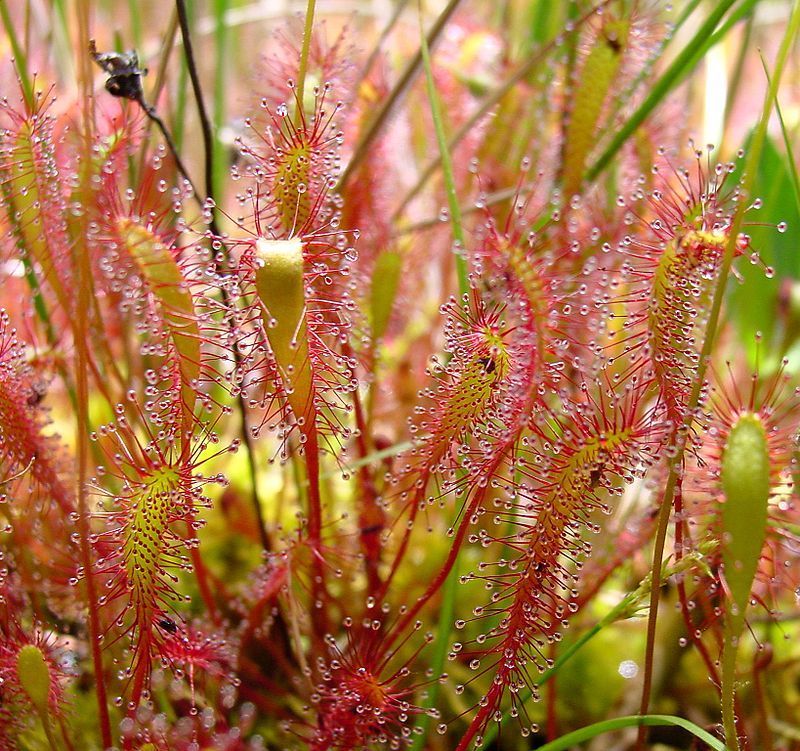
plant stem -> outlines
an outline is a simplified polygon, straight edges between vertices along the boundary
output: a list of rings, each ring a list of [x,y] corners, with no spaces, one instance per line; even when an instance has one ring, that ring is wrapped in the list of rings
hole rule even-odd
[[[229,51],[228,47],[229,35],[229,29],[227,23],[227,15],[230,4],[229,0],[215,0],[214,6],[216,59],[214,87],[214,122],[216,126],[214,141],[214,153],[212,181],[213,185],[213,194],[220,201],[224,200],[223,192],[226,169],[224,149],[219,136],[219,130],[226,118],[226,94],[228,83],[227,79]]]
[[[73,262],[76,272],[77,293],[71,296],[73,305],[64,309],[72,311],[76,357],[76,386],[77,500],[79,547],[84,576],[88,616],[88,636],[95,681],[95,694],[103,748],[110,748],[113,744],[100,639],[102,635],[90,535],[90,513],[87,495],[90,452],[88,437],[89,413],[89,357],[88,344],[90,337],[88,314],[90,309],[84,302],[93,298],[92,277],[89,255],[83,251],[84,243],[75,243],[73,247]],[[78,75],[83,99],[84,120],[82,124],[83,170],[89,170],[92,160],[94,110],[92,105],[90,60],[87,55],[80,55]],[[89,1],[82,0],[77,6],[80,49],[89,48]],[[93,205],[92,179],[81,180],[82,206]],[[85,239],[89,231],[87,213],[82,211],[79,221],[80,237]]]
[[[194,58],[188,17],[185,0],[176,0],[178,19],[184,46],[185,60],[194,92],[203,134],[206,194],[206,201],[212,203],[209,228],[215,236],[222,237],[216,219],[218,211],[214,197],[214,137],[204,102],[202,88]],[[257,483],[257,474],[255,464],[255,447],[247,423],[247,408],[241,392],[236,399],[242,422],[241,427],[241,438],[248,452],[249,473],[254,510],[258,521],[259,534],[263,548],[268,552],[272,549],[265,521]],[[242,359],[237,348],[233,347],[234,364],[238,368]],[[221,290],[223,304],[228,305],[230,301],[227,289],[223,286]],[[227,257],[227,250],[223,244],[223,254]],[[215,257],[215,265],[220,272],[219,264]]]
[[[468,269],[465,258],[461,254],[466,250],[466,245],[456,187],[452,162],[445,133],[440,101],[436,90],[432,72],[430,53],[422,25],[421,0],[419,0],[420,26],[420,45],[425,73],[427,90],[436,136],[441,158],[442,167],[454,238],[457,244],[455,251],[455,260],[459,291],[462,297],[469,293]]]
[[[316,2],[316,0],[307,0],[307,7],[304,24],[303,37],[301,52],[298,71],[297,92],[297,110],[295,114],[295,123],[299,129],[304,117],[304,107],[305,79],[307,74],[308,60],[313,30],[313,25]]]
[[[141,96],[136,100],[148,118],[152,122],[157,126],[162,135],[180,173],[188,183],[192,190],[194,196],[202,208],[205,207],[203,196],[197,190],[191,178],[187,169],[180,156],[170,133],[162,119],[158,115],[154,107],[147,104]]]
[[[800,215],[800,178],[792,144],[792,140],[788,132],[784,118],[777,97],[777,92],[774,100],[775,112],[778,118],[785,147],[788,159],[786,161],[788,166],[793,188],[795,204]],[[768,81],[770,81],[770,77],[764,60],[762,55],[762,61]]]
[[[721,693],[724,734],[727,745],[734,751],[739,751],[740,747],[736,726],[735,705],[734,699],[735,693],[736,655],[737,651],[736,646],[737,637],[732,631],[729,618],[725,624],[721,671]]]
[[[175,44],[178,28],[177,11],[173,10],[167,30],[162,43],[155,83],[149,97],[154,103],[158,103],[166,78],[166,74],[172,50]],[[141,147],[137,175],[143,174],[148,148],[147,148],[150,132],[150,127],[144,133]],[[168,142],[169,147],[174,157],[179,153],[179,146],[174,142],[178,139],[172,137],[172,145]],[[159,129],[164,134],[165,127]],[[184,173],[184,177],[188,180],[188,176]],[[140,42],[136,41],[137,47]],[[176,167],[178,160],[176,158]],[[145,109],[145,113],[149,115]]]
[[[751,47],[751,40],[755,15],[751,12],[745,23],[739,50],[731,77],[726,99],[723,120],[726,124],[729,120],[740,91],[745,63],[748,58],[748,53]],[[723,131],[718,148],[718,153],[722,155],[726,153],[724,148],[725,142],[725,132]]]
[[[213,182],[214,168],[214,138],[212,126],[208,116],[201,84],[194,56],[191,34],[186,8],[185,0],[176,0],[176,6],[183,43],[186,62],[197,106],[203,140],[204,152],[204,173],[206,196],[209,201],[214,202],[214,186]],[[210,227],[214,234],[219,235],[216,223],[216,210],[212,209]]]
[[[309,425],[305,432],[306,442],[303,450],[308,488],[308,536],[312,559],[311,564],[311,618],[314,628],[315,635],[321,644],[328,629],[327,611],[325,607],[327,595],[324,558],[322,548],[322,533],[323,521],[322,500],[320,486],[320,456],[319,433],[316,423],[316,410],[310,410],[311,415],[306,415]]]
[[[51,751],[59,751],[48,715],[45,707],[43,708],[37,708],[37,714],[38,714],[44,730],[47,741]]]
[[[433,657],[430,665],[433,681],[427,689],[427,696],[422,707],[429,709],[435,707],[440,685],[437,678],[443,673],[446,658],[450,645],[450,636],[455,613],[455,604],[457,595],[459,579],[459,568],[457,560],[445,583],[442,595],[442,603],[438,613],[439,627]],[[426,731],[430,723],[430,716],[426,713],[419,718],[417,726],[422,732],[417,735],[411,747],[411,751],[422,751],[426,738]]]
[[[667,530],[676,488],[680,480],[684,451],[695,412],[699,403],[706,372],[717,330],[727,282],[736,251],[738,238],[743,222],[748,199],[751,195],[765,138],[770,114],[791,44],[800,29],[800,0],[794,0],[791,19],[781,44],[776,63],[776,69],[765,96],[761,117],[752,140],[745,167],[742,194],[732,221],[726,246],[717,280],[698,366],[687,407],[685,421],[674,442],[676,451],[669,464],[669,474],[660,510],[654,550],[652,571],[661,570]],[[660,587],[653,587],[650,602],[644,672],[644,681],[640,711],[642,715],[647,713],[649,705],[655,644],[656,624],[660,592]],[[640,731],[639,746],[643,744],[643,732]],[[723,695],[723,704],[727,701]]]
[[[58,722],[61,735],[63,741],[64,747],[67,751],[76,751],[69,735],[67,726],[63,719],[60,716]]]
[[[339,179],[336,190],[341,191],[365,157],[372,143],[388,119],[390,113],[402,98],[410,84],[422,66],[422,52],[421,48],[404,70],[400,78],[392,90],[367,126],[355,147],[353,154]],[[458,6],[460,0],[450,0],[429,31],[426,40],[428,47],[431,48],[442,32],[447,22]]]
[[[29,108],[33,108],[34,104],[34,93],[33,86],[28,71],[27,57],[24,49],[20,44],[8,10],[8,4],[6,0],[0,0],[0,17],[11,45],[12,50],[16,64],[16,69],[22,89],[23,94],[26,104]]]

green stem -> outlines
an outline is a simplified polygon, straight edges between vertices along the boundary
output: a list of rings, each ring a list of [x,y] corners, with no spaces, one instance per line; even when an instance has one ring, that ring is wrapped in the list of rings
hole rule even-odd
[[[227,13],[229,6],[229,0],[215,0],[214,6],[216,59],[214,89],[214,122],[216,126],[213,146],[214,150],[214,165],[212,175],[213,193],[218,201],[223,202],[223,191],[227,169],[223,145],[219,137],[220,129],[226,118],[226,93],[230,83],[227,79],[228,67],[226,63],[229,56],[229,32],[226,20]]]
[[[456,190],[452,161],[445,132],[441,106],[435,86],[432,71],[429,47],[422,28],[422,17],[420,8],[421,50],[426,79],[426,85],[437,141],[441,156],[442,168],[454,238],[457,244],[455,256],[456,269],[459,287],[459,292],[461,296],[469,293],[468,271],[466,261],[459,251],[463,251],[466,247],[465,238],[463,231],[461,211]]]
[[[679,433],[678,440],[673,444],[676,451],[668,466],[669,473],[658,517],[657,528],[654,545],[652,571],[660,570],[663,562],[666,537],[677,484],[679,480],[685,446],[685,437]],[[643,678],[643,684],[640,708],[640,714],[646,714],[649,706],[652,683],[658,608],[660,600],[660,587],[653,587],[650,596]],[[643,743],[643,736],[640,732],[639,744]],[[702,376],[695,383],[702,383]],[[690,399],[690,404],[696,403]],[[692,413],[691,407],[687,412]],[[701,361],[701,368],[705,369]]]
[[[141,49],[143,40],[142,33],[141,12],[138,0],[128,0],[128,20],[130,24],[133,43],[134,48]]]
[[[177,11],[173,9],[168,28],[163,37],[155,83],[151,92],[145,99],[153,102],[153,108],[157,107],[165,82],[172,49],[174,48],[178,29]],[[142,139],[142,143],[139,149],[140,155],[134,178],[144,173],[148,152],[149,139],[151,130],[148,124]],[[180,153],[173,134],[174,153]],[[162,131],[169,129],[165,125]],[[138,49],[140,43],[136,42]],[[150,119],[148,123],[154,123]]]
[[[431,663],[433,681],[427,689],[427,696],[422,706],[426,709],[430,709],[436,706],[440,685],[437,678],[443,673],[446,658],[450,645],[451,627],[454,621],[455,607],[459,578],[459,567],[457,558],[443,588],[442,595],[442,603],[438,614],[439,627],[435,649]],[[416,736],[411,747],[411,751],[422,751],[426,740],[426,731],[431,719],[429,715],[423,714],[416,726],[423,732]]]
[[[298,72],[297,91],[297,108],[295,120],[298,127],[302,121],[304,114],[305,79],[307,74],[308,60],[313,30],[313,25],[316,2],[316,0],[307,0],[307,7],[304,26],[302,46]]]
[[[420,50],[405,68],[398,81],[379,109],[370,121],[355,147],[351,158],[341,175],[336,190],[341,192],[365,157],[372,143],[388,119],[391,112],[403,96],[418,72],[422,64],[422,51]],[[431,28],[426,39],[429,48],[431,48],[442,32],[447,22],[458,6],[460,0],[450,0]]]
[[[745,24],[734,68],[730,78],[730,83],[726,101],[723,122],[728,123],[740,90],[745,64],[749,57],[748,53],[751,48],[751,40],[754,22],[754,14],[750,13]],[[723,132],[717,152],[723,156],[726,152],[724,147],[726,134],[723,130]]]
[[[786,160],[792,181],[795,203],[800,215],[800,177],[792,146],[792,140],[789,134],[777,97],[777,90],[774,102],[775,111],[778,118],[785,147],[788,159]],[[768,70],[765,62],[762,56],[762,63],[767,76],[767,80],[771,82]]]
[[[684,430],[678,434],[674,443],[676,451],[669,465],[669,474],[659,517],[654,550],[653,571],[661,570],[665,542],[675,491],[680,478],[686,440],[701,394],[709,361],[716,335],[727,282],[736,250],[738,237],[743,223],[748,198],[751,194],[765,138],[770,114],[791,44],[800,29],[800,0],[794,0],[791,19],[781,44],[776,63],[775,73],[766,93],[760,120],[753,137],[745,166],[742,195],[733,218],[710,309],[705,337],[700,354],[698,367],[687,406]],[[655,646],[656,623],[660,592],[660,587],[652,587],[645,659],[644,681],[640,714],[646,714],[649,704]]]
[[[173,124],[172,132],[175,144],[179,152],[182,149],[186,117],[188,66],[184,56],[180,57],[180,68],[175,95],[175,106],[172,114]],[[193,16],[193,2],[186,1],[187,24],[191,25],[191,20]]]
[[[46,707],[37,708],[37,714],[38,714],[44,730],[51,751],[59,751],[59,747],[56,741],[49,718]]]
[[[736,655],[737,651],[736,638],[728,620],[725,625],[721,672],[721,692],[723,725],[725,738],[727,743],[733,751],[739,751],[740,747],[736,726],[735,711],[735,689]]]
[[[75,751],[74,746],[70,738],[67,725],[61,716],[58,721],[62,739],[64,747],[67,751]]]
[[[51,28],[53,54],[55,58],[56,69],[64,81],[71,82],[75,79],[74,60],[69,39],[69,29],[64,0],[53,0],[53,12]]]
[[[11,45],[12,50],[16,64],[16,68],[22,89],[24,99],[28,108],[33,108],[34,104],[34,93],[32,83],[28,71],[28,66],[27,57],[23,48],[20,44],[8,10],[8,4],[6,0],[0,0],[0,17]]]

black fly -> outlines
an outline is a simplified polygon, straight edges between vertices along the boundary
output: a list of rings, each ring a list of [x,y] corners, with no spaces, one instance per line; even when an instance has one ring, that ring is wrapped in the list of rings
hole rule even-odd
[[[482,365],[486,374],[490,374],[496,371],[496,363],[493,357],[483,357],[478,359],[479,364]]]
[[[109,76],[105,83],[106,90],[115,97],[120,97],[143,102],[142,76],[147,75],[147,69],[140,68],[137,53],[133,50],[121,53],[115,52],[98,53],[93,39],[89,41],[89,52],[93,59]]]
[[[171,634],[176,633],[178,629],[177,625],[173,620],[169,618],[164,616],[158,621],[158,625],[165,631]]]

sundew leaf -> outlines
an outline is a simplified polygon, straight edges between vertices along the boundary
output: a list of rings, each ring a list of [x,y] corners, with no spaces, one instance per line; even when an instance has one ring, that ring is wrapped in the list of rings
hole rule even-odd
[[[37,711],[42,714],[46,714],[48,710],[48,700],[51,683],[51,677],[48,665],[44,655],[39,647],[33,644],[27,644],[21,648],[17,655],[16,666],[21,686],[30,699]]]
[[[709,15],[705,22],[697,30],[694,36],[680,52],[651,89],[648,95],[637,109],[617,131],[611,142],[588,170],[585,180],[592,182],[612,161],[614,156],[652,112],[694,67],[699,60],[717,38],[711,34],[736,0],[721,0]]]
[[[145,227],[127,218],[121,218],[118,223],[119,235],[137,265],[137,269],[147,283],[153,295],[159,303],[164,320],[178,355],[182,383],[181,392],[186,414],[192,414],[196,400],[196,383],[200,374],[200,334],[191,293],[188,289],[179,266],[168,247],[159,241],[158,237]]]
[[[723,559],[726,580],[732,601],[728,617],[738,625],[734,632],[740,632],[764,541],[766,532],[768,502],[770,487],[770,464],[766,431],[758,416],[747,413],[739,418],[731,430],[726,443],[722,459],[721,479],[725,500],[722,510],[723,536]]]
[[[572,108],[565,138],[563,173],[563,192],[567,200],[580,191],[586,158],[597,140],[596,131],[603,105],[614,82],[627,45],[629,23],[627,19],[608,19],[599,31],[589,54],[584,64],[574,91]]]
[[[19,123],[8,157],[8,163],[4,164],[3,195],[8,208],[6,213],[10,224],[24,251],[22,256],[27,262],[38,264],[41,275],[49,281],[61,306],[68,310],[67,297],[62,284],[66,275],[65,265],[69,244],[66,225],[63,220],[63,205],[56,191],[52,190],[52,180],[56,162],[51,130],[43,125],[42,111],[38,111],[25,116]]]
[[[297,418],[307,418],[313,409],[313,385],[309,355],[305,308],[303,244],[299,236],[288,240],[268,240],[261,238],[257,241],[257,248],[259,267],[255,273],[256,291],[261,304],[265,331],[280,371],[289,402]]]
[[[725,619],[721,690],[723,718],[726,739],[734,748],[739,749],[734,708],[736,660],[739,637],[744,629],[745,615],[766,534],[770,485],[770,463],[766,430],[760,418],[752,413],[742,414],[730,430],[723,453],[721,471],[721,481],[725,498],[722,510],[722,543],[724,575],[730,595],[725,600]]]

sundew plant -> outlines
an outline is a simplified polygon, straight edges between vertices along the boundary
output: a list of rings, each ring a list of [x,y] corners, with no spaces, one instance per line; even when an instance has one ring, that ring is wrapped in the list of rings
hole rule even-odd
[[[571,749],[800,750],[800,466],[800,237],[798,0],[410,0],[290,3],[0,0],[0,751],[161,751]]]

